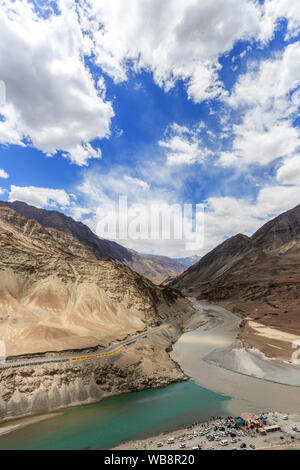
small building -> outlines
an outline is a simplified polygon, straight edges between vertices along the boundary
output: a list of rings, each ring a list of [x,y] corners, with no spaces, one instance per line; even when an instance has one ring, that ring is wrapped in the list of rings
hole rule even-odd
[[[279,425],[275,424],[275,425],[266,426],[264,429],[265,432],[267,433],[279,431],[281,430],[281,427]]]
[[[245,423],[245,421],[243,419],[239,418],[235,420],[235,423],[239,425],[244,425]]]

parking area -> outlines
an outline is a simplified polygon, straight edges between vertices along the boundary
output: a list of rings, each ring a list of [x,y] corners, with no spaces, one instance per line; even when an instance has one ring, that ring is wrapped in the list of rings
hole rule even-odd
[[[266,413],[256,416],[249,414],[245,414],[244,419],[241,417],[234,418],[230,417],[215,418],[207,423],[197,423],[182,430],[163,433],[158,436],[140,441],[135,441],[119,446],[120,449],[175,450],[246,450],[268,449],[271,448],[300,448],[300,415],[286,415],[280,411],[278,412]]]

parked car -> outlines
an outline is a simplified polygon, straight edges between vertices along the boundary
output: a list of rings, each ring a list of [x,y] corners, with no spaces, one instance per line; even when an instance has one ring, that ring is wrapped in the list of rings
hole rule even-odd
[[[228,445],[228,441],[227,440],[223,440],[219,443],[223,446],[227,446]]]

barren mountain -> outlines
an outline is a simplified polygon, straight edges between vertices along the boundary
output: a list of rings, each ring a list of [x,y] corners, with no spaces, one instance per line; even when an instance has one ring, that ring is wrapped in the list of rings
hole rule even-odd
[[[132,250],[128,250],[133,254],[131,261],[126,263],[130,268],[146,277],[156,284],[160,284],[168,277],[173,275],[177,275],[185,270],[185,266],[181,263],[175,259],[163,256],[154,255],[146,254],[140,254]]]
[[[174,273],[179,273],[184,271],[185,265],[179,261],[166,257],[160,256],[139,254],[133,250],[129,250],[118,243],[100,238],[96,235],[83,223],[76,221],[62,213],[55,211],[51,211],[37,208],[19,201],[13,202],[0,202],[0,205],[6,205],[27,218],[35,220],[44,227],[53,229],[73,236],[80,244],[84,246],[88,256],[99,260],[108,259],[124,264],[128,266],[135,271],[151,280],[154,283],[159,284],[165,279]]]
[[[292,241],[300,241],[300,204],[294,208],[284,213],[273,219],[261,227],[252,237],[253,242],[256,247],[265,250],[274,250]]]
[[[271,355],[290,359],[292,351],[292,342],[300,337],[300,316],[299,312],[300,290],[300,205],[284,213],[265,224],[250,238],[244,235],[237,235],[224,242],[205,256],[197,263],[168,284],[180,289],[184,292],[215,303],[220,303],[245,317],[245,326],[242,335],[245,341]]]
[[[106,346],[144,329],[161,323],[175,317],[186,308],[186,301],[178,294],[167,288],[160,288],[125,266],[110,260],[96,259],[90,247],[82,243],[67,230],[63,231],[42,226],[35,220],[22,216],[8,205],[1,203],[0,210],[0,323],[1,339],[6,340],[7,356],[41,352],[84,348],[99,345]]]
[[[172,284],[176,285],[178,288],[185,287],[193,288],[205,281],[216,278],[229,269],[233,264],[244,256],[246,252],[252,249],[252,243],[250,238],[241,234],[235,236],[228,239],[207,254],[198,262],[194,264],[188,269],[176,278]]]
[[[177,261],[183,265],[186,269],[188,268],[197,262],[201,259],[201,256],[195,255],[192,256],[183,258],[175,258],[176,260]]]

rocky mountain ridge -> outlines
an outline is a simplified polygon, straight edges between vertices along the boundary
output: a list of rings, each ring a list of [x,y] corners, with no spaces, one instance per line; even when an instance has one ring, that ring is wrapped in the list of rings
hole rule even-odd
[[[90,230],[90,228],[81,222],[75,220],[58,211],[41,209],[19,201],[12,202],[0,202],[0,206],[6,206],[11,208],[20,214],[30,219],[36,220],[39,224],[48,229],[54,229],[66,235],[70,235],[86,248],[87,256],[100,260],[111,260],[125,265],[154,282],[154,283],[159,284],[170,275],[184,271],[186,267],[183,263],[174,259],[163,256],[150,255],[137,253],[136,251],[127,249],[121,245],[113,241],[104,239],[99,237]]]

